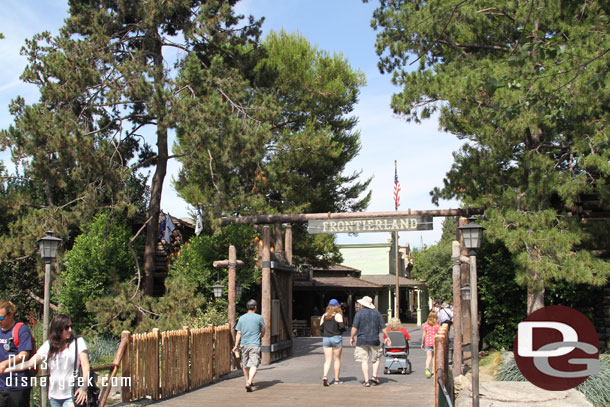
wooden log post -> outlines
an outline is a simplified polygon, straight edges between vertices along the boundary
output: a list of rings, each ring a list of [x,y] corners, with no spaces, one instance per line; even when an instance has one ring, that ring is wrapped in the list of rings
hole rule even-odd
[[[261,313],[266,327],[265,334],[261,339],[262,357],[261,361],[263,365],[267,365],[271,363],[271,354],[270,350],[271,340],[271,278],[270,233],[270,227],[266,225],[263,228],[263,239],[262,262]]]
[[[287,329],[291,336],[293,329],[292,323],[293,317],[293,275],[292,271],[289,275],[287,284],[288,288],[286,295],[287,295],[288,311],[288,324]],[[284,248],[286,256],[286,259],[289,265],[293,265],[293,259],[292,242],[293,238],[292,233],[292,225],[288,224],[285,227],[285,235],[284,233],[285,243]],[[293,353],[293,347],[291,347],[289,353],[290,357]]]
[[[129,377],[131,382],[131,355],[130,351],[131,343],[131,335],[129,331],[122,331],[121,336],[121,342],[126,342],[127,344],[124,349],[123,356],[121,359],[121,376],[124,378]],[[122,385],[121,390],[121,398],[124,403],[131,401],[131,387],[124,385],[125,379],[121,380]]]
[[[452,242],[453,282],[453,326],[454,330],[453,351],[453,375],[456,377],[462,374],[462,365],[463,361],[462,354],[462,340],[461,303],[461,281],[460,258],[460,245],[458,241]]]
[[[461,302],[462,341],[463,345],[467,344],[469,348],[467,350],[463,350],[463,362],[465,365],[472,366],[472,351],[471,353],[472,338],[470,304],[471,300],[465,300]],[[461,281],[462,286],[470,284],[470,266],[468,263],[462,262],[460,267]],[[462,234],[458,231],[458,236],[461,248],[461,256],[468,257],[468,249],[465,248]],[[458,227],[469,223],[466,217],[460,217],[458,221]]]
[[[214,261],[212,266],[217,267],[228,268],[228,318],[232,342],[232,346],[235,342],[236,311],[236,268],[243,266],[244,262],[240,260],[237,260],[235,245],[229,245],[229,256],[228,260]],[[234,369],[237,367],[237,362],[235,359],[234,355],[231,355],[231,368]]]

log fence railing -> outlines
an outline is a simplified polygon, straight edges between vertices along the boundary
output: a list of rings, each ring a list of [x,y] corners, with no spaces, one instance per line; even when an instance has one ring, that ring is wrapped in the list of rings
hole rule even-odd
[[[442,324],[438,332],[434,338],[434,373],[435,407],[452,406],[452,401],[449,396],[452,392],[453,387],[450,382],[448,361],[449,362],[449,324]]]
[[[232,339],[229,324],[218,327],[210,326],[206,328],[192,329],[185,327],[181,330],[160,332],[156,327],[151,333],[133,334],[125,330],[122,335],[120,344],[112,364],[93,368],[94,371],[110,370],[100,398],[100,407],[105,407],[113,382],[117,382],[116,376],[121,366],[121,398],[123,403],[147,398],[161,400],[213,382],[221,376],[231,371],[231,357]]]

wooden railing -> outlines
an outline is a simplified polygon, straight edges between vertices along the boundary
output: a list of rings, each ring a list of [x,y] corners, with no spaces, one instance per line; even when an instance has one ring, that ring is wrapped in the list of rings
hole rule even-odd
[[[452,387],[449,382],[449,370],[448,366],[449,344],[449,324],[442,324],[434,340],[434,361],[435,387],[435,407],[451,405],[451,400],[446,399],[451,391]],[[447,386],[449,389],[449,394],[447,391]],[[450,404],[446,404],[448,400]]]
[[[185,326],[182,330],[161,332],[156,328],[150,333],[132,335],[128,330],[122,333],[120,344],[112,364],[104,366],[94,367],[95,371],[109,370],[107,382],[100,397],[100,407],[104,407],[111,391],[113,379],[117,375],[119,366],[121,366],[121,397],[123,402],[127,402],[147,398],[158,400],[167,398],[210,383],[219,377],[231,371],[231,356],[232,340],[229,324],[218,327],[210,327],[192,330]]]

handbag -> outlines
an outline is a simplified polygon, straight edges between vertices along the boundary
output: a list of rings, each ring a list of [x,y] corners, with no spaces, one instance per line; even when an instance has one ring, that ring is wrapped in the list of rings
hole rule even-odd
[[[77,371],[77,364],[78,352],[77,339],[75,339],[75,355],[73,371],[74,379],[75,379],[73,388],[72,389],[72,395],[75,407],[98,407],[99,401],[100,390],[97,385],[98,376],[90,367],[89,374],[89,382],[87,386],[87,400],[83,403],[77,404],[74,397],[76,391],[79,377],[82,377],[82,367],[80,364]]]

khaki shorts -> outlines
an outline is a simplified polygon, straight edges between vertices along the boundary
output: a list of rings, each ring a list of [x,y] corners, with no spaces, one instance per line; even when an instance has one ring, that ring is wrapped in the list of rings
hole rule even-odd
[[[245,345],[241,347],[242,356],[241,354],[242,362],[242,367],[257,367],[260,365],[261,353],[261,348],[258,346],[253,346]]]
[[[373,364],[380,358],[383,352],[381,345],[377,346],[356,346],[354,354],[354,357],[357,362],[367,362],[370,360]]]

